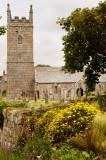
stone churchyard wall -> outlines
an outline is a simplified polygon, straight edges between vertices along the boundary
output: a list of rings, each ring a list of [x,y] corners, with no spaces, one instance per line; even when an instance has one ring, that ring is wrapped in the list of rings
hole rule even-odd
[[[4,118],[4,122],[3,129],[0,129],[0,143],[1,147],[6,149],[9,150],[15,149],[14,148],[17,142],[19,136],[22,132],[24,123],[24,120],[25,116],[29,116],[33,113],[31,113],[32,111],[25,110],[11,109],[7,109],[3,111]]]

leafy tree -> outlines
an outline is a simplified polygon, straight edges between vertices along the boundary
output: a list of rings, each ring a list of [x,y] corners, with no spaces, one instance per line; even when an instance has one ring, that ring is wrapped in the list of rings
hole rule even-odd
[[[64,48],[63,49],[64,53],[65,65],[65,69],[70,72],[80,71],[84,71],[85,82],[87,86],[88,91],[93,91],[95,88],[96,83],[98,83],[100,75],[105,73],[106,69],[106,0],[105,1],[100,3],[97,7],[91,9],[87,8],[81,9],[79,8],[74,11],[71,15],[65,18],[59,18],[57,23],[59,23],[63,30],[64,29],[67,33],[67,34],[63,36],[63,44]]]
[[[5,34],[6,30],[4,26],[0,26],[0,35],[1,35]],[[1,20],[1,16],[0,18]]]
[[[2,26],[0,26],[0,35],[3,35],[5,32],[5,28]]]

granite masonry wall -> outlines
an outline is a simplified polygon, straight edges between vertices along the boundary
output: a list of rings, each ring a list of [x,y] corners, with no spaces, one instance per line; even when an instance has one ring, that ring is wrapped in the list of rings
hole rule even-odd
[[[13,150],[17,142],[18,138],[22,131],[24,123],[24,119],[26,115],[27,116],[31,115],[32,111],[25,110],[11,109],[7,109],[3,111],[4,118],[4,122],[3,129],[0,129],[0,143],[1,147],[7,150]]]
[[[33,52],[33,13],[32,6],[30,6],[29,17],[27,20],[26,17],[22,17],[21,19],[18,17],[12,18],[9,4],[8,3],[7,14],[7,94],[9,99],[15,99],[15,98],[19,99],[20,96],[29,97],[34,97],[34,93],[35,75],[34,71]]]

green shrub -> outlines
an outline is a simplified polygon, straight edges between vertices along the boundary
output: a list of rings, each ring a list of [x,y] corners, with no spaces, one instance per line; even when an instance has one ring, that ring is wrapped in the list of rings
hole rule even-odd
[[[5,101],[1,100],[0,103],[0,109],[3,109],[9,107],[25,107],[26,103],[27,102],[15,102]]]
[[[65,144],[60,148],[54,148],[52,156],[52,160],[96,160],[96,158],[95,154],[92,153],[94,152],[87,153],[89,152],[84,151],[80,151],[69,146],[70,145]]]
[[[27,136],[23,131],[23,134],[22,132],[18,138],[17,145],[16,147],[19,149],[25,148],[23,147],[25,146],[27,141],[28,141],[27,138]]]
[[[102,95],[98,95],[98,103],[100,107],[101,112],[102,111],[106,111],[106,94]]]
[[[32,135],[32,137],[29,137],[28,141],[27,139],[27,143],[25,143],[24,147],[22,146],[21,148],[17,147],[19,148],[16,148],[15,154],[14,152],[14,156],[18,158],[18,157],[23,160],[27,159],[28,160],[33,160],[37,159],[37,156],[41,156],[41,159],[44,160],[51,160],[52,150],[52,148],[50,144],[46,138],[45,137],[41,137],[39,131],[40,130],[35,130]],[[23,141],[23,140],[22,138],[21,144],[23,145],[22,141]]]
[[[26,102],[12,102],[11,105],[11,107],[17,107],[15,108],[20,107],[22,108],[26,106]]]
[[[8,107],[8,104],[4,101],[0,101],[0,109],[2,109]]]
[[[43,127],[45,130],[45,134],[48,138],[50,142],[54,142],[57,143],[62,141],[70,135],[74,135],[79,132],[85,130],[83,129],[88,129],[90,127],[94,117],[97,111],[96,109],[89,104],[87,103],[86,103],[81,102],[77,103],[65,108],[66,109],[57,110],[53,110],[53,109],[45,113],[41,120],[40,125],[45,127]]]

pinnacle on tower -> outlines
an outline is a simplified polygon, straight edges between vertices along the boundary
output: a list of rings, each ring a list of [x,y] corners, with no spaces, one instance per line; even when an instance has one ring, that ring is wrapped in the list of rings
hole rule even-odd
[[[11,15],[10,4],[7,4],[7,23],[10,22],[11,18]]]
[[[33,22],[33,9],[31,4],[30,6],[29,17],[29,21],[32,22]]]

